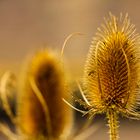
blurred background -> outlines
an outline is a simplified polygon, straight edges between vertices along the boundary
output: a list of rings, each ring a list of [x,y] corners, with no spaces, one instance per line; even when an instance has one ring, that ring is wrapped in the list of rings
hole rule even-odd
[[[63,43],[66,37],[70,34],[74,32],[80,32],[85,34],[85,36],[76,36],[71,39],[68,43],[66,49],[65,47],[64,55],[67,60],[67,64],[69,68],[70,72],[72,76],[81,77],[83,72],[83,68],[85,60],[90,44],[92,38],[95,34],[97,29],[103,21],[103,17],[108,16],[108,13],[111,12],[118,16],[122,12],[123,14],[128,13],[131,20],[136,26],[138,32],[140,32],[140,18],[139,14],[140,10],[139,5],[140,5],[140,1],[136,0],[76,0],[0,0],[0,72],[2,73],[6,70],[11,70],[18,74],[21,64],[27,55],[43,47],[50,47],[56,50],[60,51]],[[127,119],[121,119],[120,134],[120,140],[140,140],[140,122],[136,121],[131,121]],[[94,133],[91,139],[98,140],[108,140],[108,128],[106,125],[105,117],[99,116],[94,120],[103,125]]]

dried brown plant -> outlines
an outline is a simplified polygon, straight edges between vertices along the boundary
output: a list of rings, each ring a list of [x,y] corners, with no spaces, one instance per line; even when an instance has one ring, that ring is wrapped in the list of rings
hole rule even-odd
[[[48,139],[55,138],[59,139],[61,137],[67,137],[69,131],[72,123],[72,111],[66,106],[62,100],[63,97],[68,98],[69,92],[67,87],[66,89],[66,82],[64,77],[64,73],[61,65],[60,59],[56,57],[53,53],[47,50],[43,50],[39,52],[32,58],[31,62],[25,67],[25,68],[22,81],[20,77],[20,89],[19,93],[20,93],[19,97],[18,110],[17,109],[19,122],[22,122],[19,127],[25,132],[23,133],[31,136],[36,135],[33,137],[38,137],[39,135],[43,135],[44,137],[48,137]],[[58,113],[55,112],[60,112]]]
[[[96,114],[101,114],[105,113],[107,117],[110,130],[110,140],[118,140],[118,115],[120,114],[128,118],[136,119],[140,119],[140,112],[137,110],[140,103],[140,97],[139,88],[140,76],[139,72],[140,62],[140,52],[139,54],[140,48],[139,39],[140,39],[139,35],[135,33],[135,25],[131,24],[127,14],[124,18],[120,13],[120,17],[116,17],[110,13],[110,17],[105,20],[105,24],[102,24],[93,40],[90,48],[85,66],[84,76],[83,81],[83,85],[84,91],[81,93],[85,101],[84,103],[79,100],[79,103],[85,107],[88,111],[79,110],[74,107],[77,110],[83,113],[84,115],[87,114],[92,118]]]
[[[64,140],[68,138],[73,122],[72,110],[62,101],[62,98],[69,98],[69,89],[66,83],[65,75],[64,74],[62,64],[59,57],[53,52],[47,49],[43,49],[35,54],[31,58],[23,67],[22,73],[19,77],[18,86],[17,84],[18,89],[17,102],[17,117],[14,116],[11,111],[6,97],[7,93],[6,91],[12,91],[7,86],[7,81],[11,78],[6,74],[4,75],[1,82],[1,92],[3,96],[2,100],[5,110],[12,120],[12,121],[16,126],[17,136],[10,139],[15,139],[32,140]],[[2,129],[3,128],[7,128],[3,125],[0,125]],[[9,133],[8,128],[4,130]]]
[[[43,49],[34,54],[28,58],[23,67],[22,71],[20,75],[18,75],[18,80],[12,80],[12,76],[11,72],[6,72],[1,79],[0,90],[1,98],[3,107],[8,115],[15,126],[16,132],[14,133],[10,130],[6,124],[0,123],[0,131],[4,134],[11,140],[72,140],[83,140],[87,138],[94,131],[98,128],[98,126],[94,127],[93,126],[88,129],[84,132],[79,134],[74,134],[72,130],[73,122],[73,110],[64,103],[62,99],[63,98],[70,100],[70,94],[71,90],[68,86],[68,82],[65,75],[62,57],[67,41],[74,35],[79,33],[74,33],[69,35],[64,42],[61,52],[60,56],[56,53],[48,49]],[[16,117],[11,110],[10,104],[8,102],[8,95],[12,94],[13,90],[10,89],[17,89],[17,97],[16,95],[17,104]],[[12,83],[17,83],[16,86]]]

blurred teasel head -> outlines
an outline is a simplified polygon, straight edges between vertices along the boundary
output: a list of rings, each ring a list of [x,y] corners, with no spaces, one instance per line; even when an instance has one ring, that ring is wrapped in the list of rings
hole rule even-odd
[[[140,114],[137,110],[140,102],[139,83],[140,79],[139,69],[140,65],[140,47],[139,36],[136,32],[136,29],[134,25],[130,23],[127,13],[124,18],[120,13],[120,17],[116,17],[110,13],[110,17],[105,19],[105,24],[102,24],[92,42],[88,55],[85,66],[84,77],[84,86],[85,92],[84,94],[88,104],[89,108],[89,114],[94,115],[92,114],[99,113],[106,113],[109,120],[110,134],[110,139],[115,140],[118,138],[117,129],[118,126],[117,121],[117,117],[119,113],[129,118],[140,118]]]
[[[62,139],[66,139],[69,135],[72,124],[72,112],[70,108],[62,101],[62,98],[69,98],[69,90],[66,84],[65,74],[64,74],[62,65],[60,59],[56,54],[51,51],[47,49],[46,49],[36,53],[31,59],[24,67],[23,73],[21,74],[19,85],[19,94],[17,107],[18,121],[20,128],[20,132],[26,136],[27,138],[40,139],[57,140]]]

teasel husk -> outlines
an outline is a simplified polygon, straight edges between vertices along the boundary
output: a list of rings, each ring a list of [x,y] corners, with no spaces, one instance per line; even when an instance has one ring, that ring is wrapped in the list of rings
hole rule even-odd
[[[140,114],[137,110],[140,102],[139,84],[140,78],[139,69],[140,71],[140,52],[139,54],[140,48],[139,35],[135,32],[136,30],[134,25],[130,23],[127,13],[124,18],[121,13],[119,18],[116,17],[110,13],[110,17],[105,19],[105,24],[102,24],[97,33],[91,44],[90,48],[86,62],[84,74],[84,94],[86,98],[89,105],[89,114],[92,115],[98,113],[106,113],[107,115],[109,125],[110,129],[110,140],[118,140],[118,113],[129,118],[138,119],[140,118]]]
[[[18,121],[19,129],[19,133],[24,136],[25,139],[50,140],[56,140],[63,139],[63,140],[67,139],[71,130],[72,124],[72,111],[62,100],[62,98],[69,99],[70,90],[66,83],[66,80],[63,67],[62,61],[58,55],[50,50],[46,49],[42,49],[42,50],[37,52],[24,66],[21,76],[19,78],[19,91],[17,109]]]

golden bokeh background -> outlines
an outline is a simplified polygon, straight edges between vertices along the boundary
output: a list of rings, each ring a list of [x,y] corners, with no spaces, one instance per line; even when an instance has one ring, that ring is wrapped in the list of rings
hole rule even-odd
[[[23,1],[15,0],[0,0],[0,62],[0,66],[2,71],[8,68],[16,70],[16,69],[24,58],[26,57],[26,55],[44,46],[50,46],[54,48],[58,48],[60,50],[65,39],[68,35],[74,32],[81,32],[86,34],[83,36],[75,37],[69,41],[65,50],[65,55],[69,64],[69,66],[75,74],[81,75],[84,63],[87,52],[90,45],[91,39],[95,34],[97,27],[99,27],[103,21],[103,17],[108,16],[108,13],[111,12],[116,15],[120,15],[120,12],[124,13],[128,13],[132,21],[136,26],[138,31],[140,31],[139,14],[139,6],[140,2],[136,0],[116,0],[118,1],[110,0],[21,0]]]
[[[68,67],[70,68],[71,75],[81,77],[82,76],[84,63],[90,44],[92,38],[95,34],[97,29],[103,21],[103,17],[108,16],[108,13],[111,12],[118,16],[122,12],[123,14],[128,13],[131,20],[136,26],[138,32],[140,32],[140,1],[136,0],[73,0],[0,0],[0,70],[2,72],[8,69],[18,72],[22,62],[27,55],[43,47],[50,47],[56,50],[57,49],[60,51],[63,43],[66,37],[70,34],[74,32],[80,32],[86,34],[83,36],[76,36],[71,39],[68,43],[65,49],[64,55],[67,60]],[[136,121],[122,120],[120,128],[120,140],[140,140],[140,122]],[[108,140],[107,130],[109,129],[105,126],[105,122],[103,126],[98,129],[91,139],[98,140]],[[100,121],[104,121],[103,117]]]

